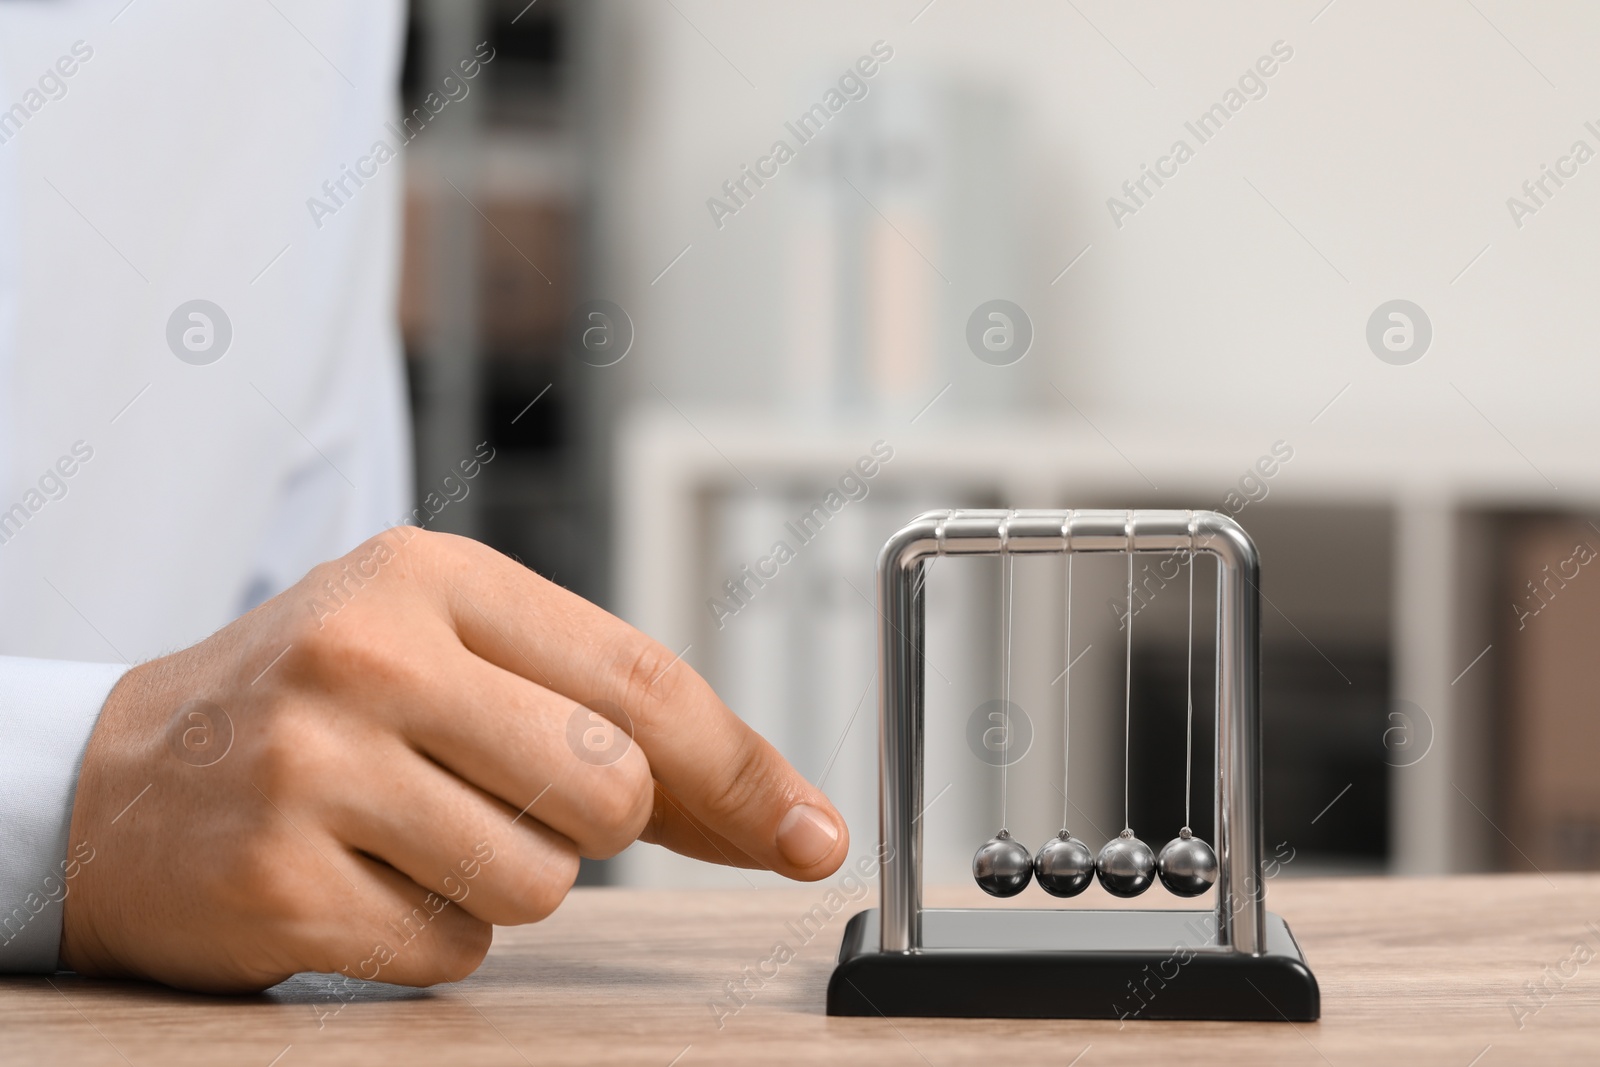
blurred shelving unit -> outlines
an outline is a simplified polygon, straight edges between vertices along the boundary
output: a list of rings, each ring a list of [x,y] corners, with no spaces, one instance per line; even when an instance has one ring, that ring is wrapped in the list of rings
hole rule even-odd
[[[464,58],[491,55],[463,98],[452,101],[405,149],[406,191],[400,318],[410,374],[417,439],[417,486],[420,499],[483,440],[495,448],[495,457],[461,503],[442,512],[437,527],[480,538],[561,583],[592,596],[601,585],[603,563],[583,531],[592,526],[572,386],[560,351],[580,269],[581,145],[574,131],[571,8],[558,0],[441,2],[419,3],[413,12],[402,89],[402,114],[419,105]]]
[[[1555,494],[1533,490],[1518,457],[1486,440],[1439,454],[1425,468],[1395,465],[1387,448],[1304,449],[1264,501],[1238,515],[1264,551],[1264,701],[1269,759],[1269,831],[1300,850],[1299,872],[1337,870],[1421,874],[1593,862],[1591,789],[1540,784],[1545,757],[1575,736],[1558,722],[1589,714],[1577,647],[1597,631],[1593,594],[1564,593],[1569,625],[1547,627],[1561,647],[1539,650],[1507,640],[1509,593],[1544,575],[1535,564],[1573,555],[1569,541],[1600,545],[1600,531],[1570,518],[1530,532],[1514,516],[1553,508]],[[886,421],[846,420],[821,427],[714,409],[635,411],[620,446],[615,505],[618,517],[617,583],[622,615],[677,648],[730,694],[780,688],[806,673],[840,677],[839,693],[795,721],[763,720],[776,742],[814,776],[821,763],[803,740],[821,729],[833,740],[873,667],[872,607],[843,588],[838,610],[815,625],[854,634],[855,649],[795,664],[795,643],[770,643],[762,680],[741,679],[741,656],[725,635],[748,625],[742,613],[719,632],[707,605],[729,573],[783,529],[784,508],[756,518],[756,534],[742,537],[725,516],[756,498],[788,500],[795,515],[820,496],[870,441],[890,436],[897,451],[871,491],[886,505],[824,552],[849,559],[808,571],[803,557],[777,579],[798,586],[848,582],[868,596],[876,547],[904,520],[925,506],[1217,507],[1223,494],[1214,474],[1261,445],[1221,424],[1204,441],[1152,438],[1147,427],[1096,419],[1102,435],[1076,416],[968,424],[944,433],[935,419],[889,434]],[[1074,797],[1092,820],[1119,818],[1115,734],[1085,721],[1121,701],[1121,674],[1100,670],[1083,679],[1075,726]],[[929,847],[950,874],[986,827],[994,788],[968,756],[928,772],[965,779],[965,793]],[[859,837],[876,833],[873,687],[849,732],[857,780],[828,782]],[[954,627],[983,650],[994,630],[988,574],[946,610],[931,596],[930,634]],[[658,850],[638,848],[624,856],[623,877],[637,883],[730,884],[728,876],[682,863]],[[1182,632],[1169,616],[1141,631],[1156,649],[1137,660],[1136,690],[1164,690],[1174,705],[1172,653],[1181,652]],[[1057,668],[1061,601],[1019,595],[1018,633],[1034,632],[1032,653]],[[1114,580],[1077,602],[1087,641],[1120,647],[1110,603],[1123,594]],[[1600,473],[1574,459],[1548,476],[1562,487],[1559,504],[1600,500]],[[1013,777],[1013,810],[1060,811],[1047,759],[1030,786]],[[1057,708],[1060,696],[1033,673],[1013,683],[1023,708]],[[1499,826],[1507,811],[1541,851],[1532,861],[1502,847]],[[1507,702],[1504,677],[1532,671],[1540,680]],[[994,657],[957,665],[993,688]],[[1555,778],[1576,782],[1584,773],[1580,744]],[[794,596],[785,610],[817,610],[827,590]],[[1034,715],[1039,745],[1059,746],[1045,711]],[[1521,530],[1509,552],[1496,547],[1506,529]],[[1140,442],[1123,457],[1106,440]],[[942,687],[930,681],[930,718]],[[1157,730],[1158,748],[1182,737]]]
[[[1500,863],[1513,870],[1592,870],[1600,867],[1600,781],[1594,773],[1594,755],[1600,740],[1600,661],[1594,654],[1600,639],[1600,566],[1600,525],[1593,517],[1564,514],[1523,514],[1497,525],[1496,599],[1501,605],[1495,643],[1505,649],[1492,740],[1499,757],[1497,771],[1505,835],[1497,841]]]

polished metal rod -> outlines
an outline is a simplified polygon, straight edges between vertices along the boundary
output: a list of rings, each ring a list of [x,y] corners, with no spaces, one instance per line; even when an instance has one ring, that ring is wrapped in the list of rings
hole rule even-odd
[[[1259,558],[1251,539],[1234,520],[1212,511],[988,510],[929,512],[917,517],[888,540],[878,558],[879,653],[881,666],[880,712],[881,948],[888,953],[921,950],[922,801],[924,778],[924,568],[936,556],[1110,552],[1170,553],[1182,551],[1208,553],[1218,560],[1215,832],[1220,869],[1217,883],[1216,925],[1217,945],[1253,955],[1264,952],[1264,894],[1259,865],[1263,850],[1259,692]]]

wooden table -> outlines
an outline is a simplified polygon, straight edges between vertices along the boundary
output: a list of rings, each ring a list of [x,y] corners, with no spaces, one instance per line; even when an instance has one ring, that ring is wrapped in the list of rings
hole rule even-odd
[[[306,1064],[647,1064],[828,1064],[1144,1065],[1435,1064],[1451,1067],[1600,1062],[1600,959],[1579,963],[1590,951],[1600,958],[1600,875],[1509,875],[1439,879],[1275,880],[1269,905],[1289,920],[1322,986],[1323,1019],[1317,1024],[1046,1022],[828,1018],[822,1010],[825,985],[849,906],[733,1014],[724,985],[770,956],[775,940],[799,943],[787,925],[821,901],[832,882],[794,889],[692,893],[596,889],[576,891],[553,919],[533,927],[501,931],[485,965],[466,982],[422,991],[370,984],[346,1003],[323,976],[300,976],[256,998],[210,998],[141,985],[57,977],[0,980],[0,1060],[8,1063],[301,1065]],[[970,899],[956,890],[929,893],[930,903],[948,905]],[[1546,984],[1542,1002],[1526,994],[1526,982]]]

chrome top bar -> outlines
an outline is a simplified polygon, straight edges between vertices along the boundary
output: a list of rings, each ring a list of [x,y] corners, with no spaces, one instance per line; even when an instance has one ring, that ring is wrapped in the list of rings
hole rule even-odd
[[[1215,846],[1219,862],[1216,911],[1217,945],[1243,953],[1264,952],[1264,892],[1259,873],[1264,844],[1262,822],[1259,687],[1259,559],[1251,539],[1234,520],[1212,511],[1140,510],[973,510],[925,512],[891,536],[877,560],[880,671],[880,824],[882,844],[881,945],[883,952],[921,951],[921,819],[924,777],[924,566],[933,557],[1082,552],[1207,553],[1218,559]]]

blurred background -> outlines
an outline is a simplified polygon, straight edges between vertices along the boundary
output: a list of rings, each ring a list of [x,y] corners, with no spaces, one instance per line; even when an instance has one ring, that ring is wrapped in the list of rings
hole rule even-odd
[[[433,525],[479,538],[613,611],[674,649],[841,806],[860,854],[876,842],[876,665],[872,567],[878,546],[909,517],[929,507],[1204,507],[1232,513],[1261,546],[1268,846],[1286,875],[1600,867],[1596,643],[1600,641],[1600,467],[1594,403],[1600,128],[1599,11],[1581,4],[1232,0],[1202,6],[893,0],[791,4],[698,0],[415,0],[406,17],[397,117],[413,113],[456,61],[487,41],[494,53],[469,98],[439,114],[392,167],[403,228],[397,289],[419,502],[479,440],[497,450],[470,494]],[[1004,688],[1000,570],[992,561],[942,561],[929,575],[928,881],[963,882],[972,851],[999,826],[999,774],[968,733]],[[1092,844],[1121,829],[1125,562],[1108,556],[1074,564],[1068,820]],[[1157,846],[1183,822],[1187,573],[1141,559],[1130,694],[1132,825]],[[1061,826],[1066,593],[1062,562],[1025,559],[1016,569],[1011,691],[1028,724],[1009,773],[1012,831],[1033,844]],[[1214,571],[1203,561],[1195,573],[1196,830],[1208,837]],[[589,882],[708,886],[762,881],[641,846],[584,872]]]
[[[1595,545],[1591,334],[1597,192],[1545,183],[1540,210],[1522,187],[1585,139],[1597,87],[1583,58],[1600,24],[1589,8],[1479,4],[1222,4],[1194,10],[1099,4],[556,4],[484,5],[489,36],[505,49],[473,145],[491,205],[477,235],[480,404],[485,431],[527,458],[496,469],[472,530],[666,641],[843,805],[861,849],[875,836],[875,666],[871,563],[885,536],[921,508],[950,506],[1207,507],[1233,511],[1262,547],[1269,848],[1287,841],[1292,870],[1427,872],[1596,865],[1597,794],[1587,783],[1594,704],[1583,643],[1600,636],[1600,582],[1549,576],[1582,545]],[[930,580],[929,782],[930,879],[961,881],[972,849],[998,826],[996,773],[966,748],[967,720],[1001,687],[998,566],[945,563]],[[1119,829],[1122,563],[1108,558],[1077,563],[1073,826],[1095,840]],[[1013,691],[1035,739],[1012,773],[1012,826],[1029,841],[1058,828],[1063,584],[1056,562],[1019,565]],[[1181,579],[1136,616],[1134,825],[1162,841],[1181,824],[1185,590]],[[408,162],[407,292],[425,291],[441,251],[417,230],[439,197],[417,158]],[[809,544],[788,532],[877,441],[894,456]],[[994,298],[1019,307],[1033,337],[1025,353],[974,354],[967,320]],[[622,309],[633,346],[619,363],[585,352],[575,308],[596,299]],[[1420,354],[1369,345],[1369,318],[1397,298],[1418,306],[1432,338]],[[419,429],[442,417],[428,383],[430,316],[450,313],[421,301],[406,310]],[[609,872],[627,881],[740,881],[641,847]],[[1210,571],[1200,567],[1198,736],[1209,738]],[[798,550],[764,585],[739,577],[781,539]],[[832,90],[846,99],[819,131],[797,121]],[[429,20],[414,14],[408,72],[428,50]],[[538,419],[509,420],[547,382]],[[795,157],[764,164],[782,140]]]

